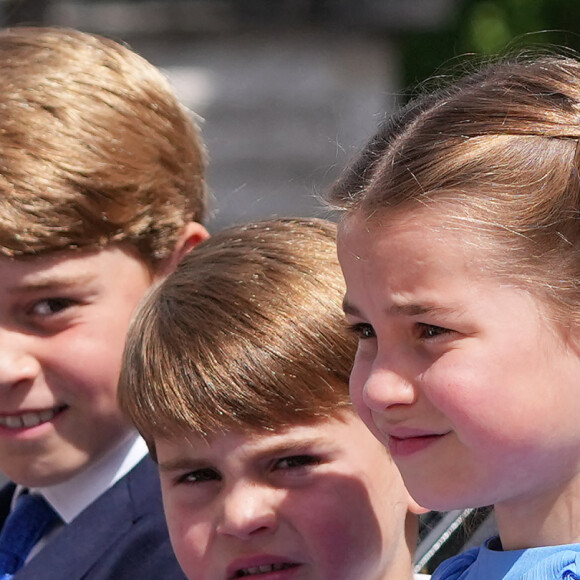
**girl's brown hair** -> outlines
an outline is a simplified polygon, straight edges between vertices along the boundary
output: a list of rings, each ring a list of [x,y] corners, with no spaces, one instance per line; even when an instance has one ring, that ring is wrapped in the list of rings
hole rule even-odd
[[[572,320],[580,323],[580,159],[580,63],[572,58],[556,55],[522,56],[488,64],[449,87],[413,103],[380,131],[382,147],[369,175],[364,178],[355,171],[357,162],[366,167],[363,157],[371,151],[369,146],[328,195],[332,205],[371,217],[381,215],[393,208],[436,207],[444,227],[468,229],[475,233],[490,269],[541,295],[554,307],[553,311],[561,322]]]

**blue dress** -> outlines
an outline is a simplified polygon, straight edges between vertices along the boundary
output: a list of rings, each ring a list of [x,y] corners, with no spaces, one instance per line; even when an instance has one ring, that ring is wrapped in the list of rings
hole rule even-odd
[[[495,550],[489,547],[498,544],[498,538],[491,538],[482,547],[475,548],[451,558],[440,565],[432,576],[432,580],[580,580],[580,544],[561,545],[509,551]]]

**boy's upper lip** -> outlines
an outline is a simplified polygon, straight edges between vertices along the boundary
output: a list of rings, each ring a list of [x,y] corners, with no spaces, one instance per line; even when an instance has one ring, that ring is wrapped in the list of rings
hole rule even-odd
[[[237,578],[237,572],[242,569],[252,568],[269,565],[278,564],[286,564],[299,565],[300,563],[288,557],[278,555],[266,554],[257,554],[252,556],[247,556],[236,559],[229,564],[226,571],[226,580],[233,580]]]

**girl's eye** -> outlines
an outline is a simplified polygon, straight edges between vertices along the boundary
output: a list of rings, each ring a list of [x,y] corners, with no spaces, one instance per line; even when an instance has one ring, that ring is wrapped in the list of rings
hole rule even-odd
[[[365,340],[375,338],[376,336],[374,329],[371,324],[365,323],[358,323],[349,325],[349,331],[353,333],[357,336],[359,340]]]
[[[320,464],[321,460],[320,458],[312,455],[296,455],[283,458],[275,462],[274,469],[279,470],[286,470],[297,469]]]
[[[38,316],[50,316],[58,313],[70,307],[75,304],[75,300],[64,298],[51,298],[38,301],[32,306],[31,313]]]
[[[425,339],[429,340],[443,335],[451,333],[452,331],[446,328],[434,325],[420,323],[417,325],[418,329],[418,334],[420,339]]]
[[[215,469],[209,468],[204,468],[189,472],[188,472],[178,478],[178,483],[202,483],[212,481],[221,481],[221,475]]]

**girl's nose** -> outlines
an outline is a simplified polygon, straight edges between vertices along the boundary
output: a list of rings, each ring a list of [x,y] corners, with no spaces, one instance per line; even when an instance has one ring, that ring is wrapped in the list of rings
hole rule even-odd
[[[240,483],[225,491],[221,520],[218,526],[218,532],[244,539],[248,539],[258,534],[272,533],[277,527],[277,511],[276,490],[268,487],[252,483]]]
[[[385,409],[400,405],[409,405],[414,403],[417,397],[417,393],[413,384],[399,373],[391,369],[382,367],[372,369],[365,381],[362,387],[362,401],[370,410],[378,412],[384,411]]]
[[[0,388],[9,388],[21,384],[25,384],[33,381],[40,371],[40,364],[32,352],[26,336],[0,329]]]

